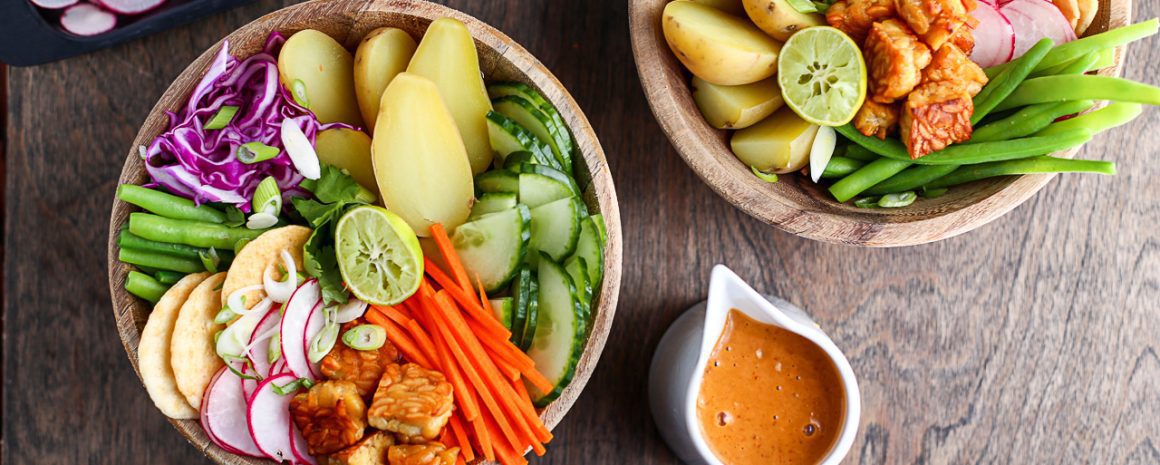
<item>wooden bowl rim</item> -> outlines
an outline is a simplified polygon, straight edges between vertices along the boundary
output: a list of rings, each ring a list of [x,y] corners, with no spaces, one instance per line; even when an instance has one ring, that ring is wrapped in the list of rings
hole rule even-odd
[[[597,137],[583,112],[564,87],[532,54],[500,31],[469,15],[444,6],[419,0],[318,0],[290,6],[267,14],[237,29],[210,47],[182,71],[161,96],[145,120],[128,152],[118,184],[143,182],[145,175],[137,147],[145,145],[166,127],[165,111],[182,104],[224,41],[229,39],[232,53],[240,38],[247,34],[260,34],[262,40],[273,30],[288,32],[315,26],[310,22],[326,15],[346,15],[353,19],[349,28],[370,27],[360,22],[364,13],[383,13],[397,15],[425,24],[440,17],[452,17],[465,23],[475,39],[478,47],[512,66],[524,82],[537,88],[555,105],[573,133],[592,183],[584,194],[590,207],[594,204],[604,217],[607,231],[604,276],[593,310],[592,327],[571,383],[556,400],[539,412],[548,429],[554,429],[570,409],[584,388],[602,353],[614,318],[622,271],[622,232],[618,205],[612,177]],[[119,335],[132,366],[140,381],[137,353],[141,330],[149,311],[147,306],[123,288],[127,273],[134,268],[117,260],[116,236],[127,222],[128,214],[139,209],[114,198],[109,224],[108,257],[110,295]],[[197,420],[168,420],[192,444],[217,463],[236,465],[270,463],[265,460],[231,454],[212,443]],[[185,87],[179,88],[178,83],[192,76]],[[380,23],[373,27],[393,25]]]
[[[772,186],[758,179],[732,154],[727,145],[719,142],[724,131],[713,128],[704,121],[691,99],[681,95],[691,93],[682,67],[669,50],[661,31],[660,10],[672,0],[629,0],[629,11],[631,43],[639,77],[650,108],[666,136],[685,162],[709,187],[728,202],[751,216],[792,234],[823,242],[870,247],[894,247],[924,244],[957,236],[989,223],[1023,203],[1053,179],[1054,174],[1025,175],[977,182],[973,188],[985,195],[969,203],[964,202],[920,217],[901,208],[896,211],[870,210],[841,207],[827,194],[820,198],[826,208],[820,209],[780,194],[780,186]],[[1122,27],[1131,21],[1132,0],[1100,1],[1100,11],[1090,29]],[[1114,65],[1101,71],[1101,75],[1120,76],[1126,46],[1116,49]],[[1079,147],[1052,155],[1071,158]],[[795,182],[789,189],[802,191]]]

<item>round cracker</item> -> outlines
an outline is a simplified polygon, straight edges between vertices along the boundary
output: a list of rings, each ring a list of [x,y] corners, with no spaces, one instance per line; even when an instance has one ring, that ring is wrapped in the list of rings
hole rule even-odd
[[[1079,18],[1075,27],[1076,36],[1082,36],[1093,22],[1099,11],[1099,0],[1078,0],[1077,3],[1079,14]]]
[[[226,277],[226,272],[221,272],[208,277],[194,289],[181,307],[175,325],[170,348],[171,363],[177,387],[190,405],[200,406],[204,391],[215,374],[224,364],[215,351],[214,334],[225,326],[214,322],[217,312],[221,309],[220,300],[222,285]]]
[[[281,251],[285,250],[290,253],[299,271],[303,272],[303,249],[313,230],[303,226],[291,225],[267,231],[245,245],[232,262],[222,289],[221,304],[226,306],[226,300],[235,291],[244,287],[263,284],[263,274],[269,265],[281,263]],[[263,295],[259,290],[246,294],[246,307],[251,307],[259,302]]]
[[[1073,29],[1077,27],[1078,21],[1080,16],[1080,12],[1077,0],[1052,0],[1052,3],[1057,7]]]
[[[170,345],[175,325],[180,309],[193,290],[211,274],[203,272],[187,275],[172,286],[161,298],[154,307],[141,334],[138,350],[138,366],[142,381],[149,395],[159,410],[170,419],[198,419],[198,406],[191,405],[177,388],[170,356]]]

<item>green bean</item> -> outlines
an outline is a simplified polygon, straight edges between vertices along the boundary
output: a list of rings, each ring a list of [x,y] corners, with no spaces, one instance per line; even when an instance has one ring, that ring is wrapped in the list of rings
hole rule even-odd
[[[129,271],[125,284],[125,288],[128,292],[152,303],[156,304],[169,288],[169,286],[163,284],[146,274],[135,271]]]
[[[995,109],[1000,110],[1033,104],[1087,99],[1094,100],[1106,100],[1141,103],[1160,106],[1160,87],[1157,87],[1120,78],[1094,75],[1058,75],[1030,79],[1024,82]]]
[[[155,279],[162,284],[170,285],[174,284],[187,275],[183,273],[165,270],[159,270],[153,274]]]
[[[1141,114],[1142,110],[1142,105],[1135,103],[1121,103],[1117,102],[1108,105],[1101,109],[1066,120],[1052,124],[1035,134],[1036,137],[1059,135],[1082,129],[1088,130],[1095,134],[1128,123]]]
[[[1079,100],[1067,102],[1038,104],[1025,107],[1013,115],[1006,118],[975,129],[969,142],[987,142],[1029,136],[1047,127],[1060,117],[1084,111],[1093,106],[1094,102],[1090,100]]]
[[[1116,52],[1116,48],[1107,48],[1098,52],[1096,62],[1091,65],[1090,70],[1099,70],[1113,66],[1115,64]]]
[[[262,234],[266,230],[253,230],[243,227],[229,227],[217,224],[166,218],[150,214],[137,212],[130,214],[129,223],[129,231],[134,234],[146,239],[157,241],[175,243],[207,248],[212,247],[222,250],[232,250],[239,240],[252,240]]]
[[[850,174],[865,165],[865,162],[847,157],[832,157],[822,173],[821,177],[827,179],[840,178]]]
[[[865,195],[881,195],[911,191],[938,179],[956,170],[959,165],[918,165],[906,169],[864,191]]]
[[[200,261],[167,255],[159,253],[122,248],[119,252],[118,258],[121,262],[148,267],[153,269],[175,271],[187,273],[191,273],[205,271],[205,268]]]
[[[860,145],[852,144],[848,146],[845,156],[847,158],[865,162],[872,162],[880,157],[873,152]]]
[[[156,190],[129,184],[124,184],[117,187],[117,197],[121,200],[151,212],[168,218],[199,221],[214,223],[223,223],[227,220],[225,213],[205,205],[198,206],[191,200]]]
[[[948,187],[991,177],[1039,173],[1053,173],[1076,172],[1115,175],[1115,163],[1105,161],[1068,159],[1045,156],[1023,159],[981,164],[961,167],[954,172],[927,185],[927,188],[937,188]]]
[[[880,182],[887,179],[905,169],[913,163],[909,161],[903,161],[886,158],[881,158],[866,165],[830,186],[829,191],[840,202],[845,202]]]
[[[208,249],[181,244],[177,244],[148,240],[131,233],[124,229],[118,237],[118,245],[123,248],[133,249],[143,251],[161,253],[177,257],[198,260],[201,253],[208,253]],[[220,256],[227,260],[231,260],[233,256],[232,252],[228,249],[218,252]]]
[[[1091,139],[1092,132],[1083,128],[1074,129],[1047,137],[1034,136],[1001,141],[951,145],[944,149],[914,160],[910,159],[905,146],[899,141],[892,139],[882,140],[864,136],[849,126],[836,127],[837,131],[850,140],[886,158],[914,163],[935,165],[956,164],[962,165],[1023,158],[1047,154],[1081,145]]]
[[[1044,38],[1039,41],[1021,57],[1014,61],[1012,66],[1004,71],[991,82],[973,99],[974,111],[970,119],[971,124],[975,125],[993,110],[999,110],[1002,103],[1009,99],[1011,94],[1021,88],[1027,77],[1036,66],[1053,47],[1051,39]]]
[[[1092,52],[1075,60],[1040,71],[1034,72],[1029,76],[1033,78],[1053,75],[1082,74],[1090,70],[1095,69],[1095,65],[1101,60],[1102,52]]]
[[[1113,48],[1156,34],[1160,27],[1160,21],[1155,18],[1150,20],[1114,29],[1101,33],[1078,39],[1055,47],[1037,66],[1036,72],[1075,60],[1087,54]]]

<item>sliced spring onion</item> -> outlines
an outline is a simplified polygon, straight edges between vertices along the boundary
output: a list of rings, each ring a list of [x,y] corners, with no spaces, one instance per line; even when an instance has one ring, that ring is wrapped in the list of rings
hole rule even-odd
[[[751,165],[750,167],[752,172],[756,176],[760,179],[769,183],[774,183],[778,181],[777,175],[773,173],[767,173]]]
[[[803,14],[807,14],[816,13],[819,11],[816,5],[812,2],[808,0],[787,0],[788,5],[799,13]]]
[[[837,135],[835,131],[832,127],[824,126],[820,126],[813,142],[809,157],[810,175],[815,184],[819,181],[826,167],[834,154],[837,140]]]
[[[339,327],[334,318],[335,309],[332,307],[324,309],[325,320],[325,324],[320,332],[311,340],[308,352],[308,358],[311,363],[317,363],[329,353],[334,346],[338,339]]]
[[[386,334],[385,329],[377,325],[363,324],[350,329],[343,334],[342,339],[344,344],[353,349],[364,351],[377,350],[383,346],[386,340]]]
[[[215,248],[210,247],[207,251],[199,251],[198,253],[200,261],[207,271],[211,273],[217,273],[219,265],[221,264],[221,259]]]
[[[205,125],[203,129],[212,130],[224,129],[232,120],[240,108],[236,106],[229,106],[227,105],[220,108]]]
[[[254,291],[263,291],[263,285],[251,285],[239,289],[235,291],[227,297],[227,307],[239,315],[245,315],[251,313],[254,309],[247,309],[245,302],[245,295]]]
[[[238,314],[234,312],[227,306],[221,309],[215,316],[214,321],[215,324],[224,324],[228,323],[236,318]]]
[[[252,202],[253,212],[264,212],[276,215],[282,211],[283,201],[281,193],[276,180],[273,176],[269,176],[260,182],[253,195]]]
[[[269,343],[268,356],[268,361],[272,364],[281,358],[280,333],[275,333],[271,338]]]
[[[878,202],[878,206],[884,208],[901,208],[912,204],[916,200],[917,196],[915,192],[911,191],[887,194],[881,197]]]
[[[263,277],[263,286],[268,298],[278,303],[286,303],[298,286],[299,280],[297,266],[293,258],[287,250],[282,250],[280,256],[282,260],[282,264],[277,264],[277,268],[282,277],[282,281],[276,280],[270,272],[274,265],[268,266],[264,272]]]
[[[271,159],[277,156],[280,152],[278,148],[266,145],[260,142],[247,142],[239,146],[235,154],[236,159],[245,164],[253,164]]]
[[[295,393],[301,388],[310,389],[314,383],[310,379],[304,378],[299,378],[281,386],[274,384],[272,390],[277,394],[283,396]]]
[[[244,368],[249,368],[252,372],[253,366],[249,360],[239,358],[232,360],[228,360],[225,364],[228,369],[235,375],[243,379],[258,379],[258,376],[243,373],[240,369],[234,366],[234,363],[241,363]]]
[[[253,213],[246,222],[246,226],[248,229],[255,230],[270,228],[278,223],[278,217],[265,211],[261,212]]]
[[[859,208],[877,208],[878,204],[879,197],[865,197],[854,200],[854,205]]]
[[[336,312],[336,323],[343,324],[352,321],[362,316],[366,311],[368,307],[367,303],[353,297],[351,297],[346,303],[339,306]]]
[[[139,145],[138,148],[138,153],[141,159],[143,160],[147,158],[147,149],[145,145]]]
[[[227,361],[239,358],[246,358],[249,354],[251,335],[273,304],[269,299],[264,299],[248,312],[226,327],[221,338],[216,343],[215,350],[219,357]]]
[[[321,175],[321,166],[315,149],[300,127],[292,120],[288,118],[281,122],[281,139],[288,155],[297,171],[308,179],[315,180],[319,179]]]
[[[251,338],[250,343],[246,345],[243,351],[243,355],[250,359],[254,356],[252,351],[254,347],[269,340],[274,336],[279,334],[281,329],[278,325],[263,333]]]
[[[299,79],[295,79],[291,84],[291,92],[293,100],[299,105],[305,108],[310,109],[309,100],[307,94],[305,83]]]

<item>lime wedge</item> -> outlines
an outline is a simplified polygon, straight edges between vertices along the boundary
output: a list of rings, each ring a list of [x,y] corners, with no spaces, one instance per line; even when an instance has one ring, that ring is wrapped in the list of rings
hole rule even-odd
[[[841,126],[851,121],[864,102],[867,86],[867,75],[866,68],[859,46],[848,36],[834,27],[818,26],[804,29],[792,35],[784,45],[778,59],[778,81],[786,104],[803,119],[813,124],[825,126]]]
[[[411,296],[419,287],[423,271],[423,257],[419,242],[414,232],[401,217],[380,207],[372,206],[361,206],[350,210],[341,217],[335,229],[336,256],[340,271],[349,290],[362,301],[377,305],[394,305]]]

